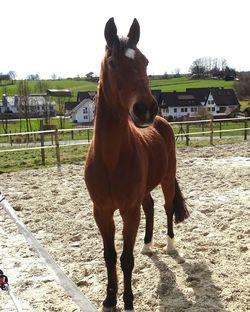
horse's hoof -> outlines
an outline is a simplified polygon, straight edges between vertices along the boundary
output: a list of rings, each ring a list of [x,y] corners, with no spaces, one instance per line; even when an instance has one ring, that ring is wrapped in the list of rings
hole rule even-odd
[[[169,238],[171,237],[167,236],[167,246],[166,250],[168,254],[171,254],[176,252],[175,244],[174,239],[175,238]]]
[[[104,307],[103,305],[102,312],[116,312],[116,306],[112,307]]]
[[[150,243],[144,245],[141,251],[142,254],[147,255],[152,255],[154,251],[153,252],[152,245],[153,245],[151,241]],[[128,311],[134,311],[132,310],[125,310]]]

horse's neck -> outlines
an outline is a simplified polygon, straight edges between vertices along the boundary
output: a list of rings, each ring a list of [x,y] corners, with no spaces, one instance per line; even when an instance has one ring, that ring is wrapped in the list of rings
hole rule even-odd
[[[95,149],[97,153],[101,156],[102,160],[111,170],[115,169],[118,163],[120,155],[122,151],[123,146],[129,144],[129,126],[126,114],[116,111],[112,110],[112,106],[108,103],[101,90],[99,90],[99,94],[97,99],[96,112],[95,128],[94,139]]]

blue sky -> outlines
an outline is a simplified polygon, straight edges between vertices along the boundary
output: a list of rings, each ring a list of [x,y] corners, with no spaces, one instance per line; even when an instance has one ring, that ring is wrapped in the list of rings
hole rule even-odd
[[[202,57],[225,58],[230,66],[238,70],[250,70],[250,55],[249,22],[250,0],[150,0],[128,0],[124,1],[114,0],[11,0],[0,0],[1,25],[0,72],[6,73],[12,70],[16,71],[18,79],[25,78],[30,74],[39,74],[41,78],[51,78],[52,74],[62,78],[80,76],[92,71],[98,75],[100,68],[100,62],[104,52],[105,43],[103,34],[105,23],[110,17],[114,17],[120,35],[126,36],[130,26],[135,16],[141,25],[141,36],[138,46],[149,60],[148,74],[161,74],[165,72],[172,73],[178,67],[182,73],[187,72],[195,59]]]

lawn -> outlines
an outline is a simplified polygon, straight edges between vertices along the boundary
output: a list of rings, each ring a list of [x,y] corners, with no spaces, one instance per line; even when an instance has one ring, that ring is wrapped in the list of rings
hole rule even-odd
[[[186,91],[186,88],[201,88],[216,87],[233,88],[234,81],[215,80],[211,79],[201,80],[191,79],[187,77],[179,77],[181,78],[176,78],[157,80],[151,80],[150,83],[150,87],[153,89],[159,89],[164,92],[178,91],[179,92]]]
[[[42,162],[41,151],[40,149],[36,150],[21,151],[11,152],[1,152],[6,147],[0,147],[0,176],[1,178],[1,173],[11,172],[15,171],[31,169],[38,169],[43,167]],[[60,150],[60,154],[61,164],[84,164],[89,145],[81,145],[79,146],[61,146]],[[45,149],[45,167],[56,167],[57,163],[56,158],[56,153],[55,148]],[[217,145],[235,142],[240,142],[244,141],[243,136],[239,137],[226,138],[222,137],[221,140],[218,136],[213,138],[213,144]],[[189,146],[198,148],[201,147],[208,146],[210,143],[209,139],[203,138],[205,139],[196,140],[191,137],[189,142]],[[186,140],[184,136],[184,138],[178,138],[177,143],[176,141],[177,148],[187,148],[186,144]]]
[[[97,85],[97,83],[91,82],[84,80],[79,80],[64,79],[60,80],[45,80],[44,82],[48,85],[48,89],[69,89],[72,93],[72,100],[76,98],[78,91],[96,91]],[[17,90],[18,82],[17,80],[13,85],[4,86],[0,86],[0,98],[1,100],[3,94],[11,95],[15,95],[18,94]],[[37,88],[37,81],[28,81],[28,85],[30,90],[30,93],[33,94],[40,93]]]
[[[218,87],[233,88],[233,81],[215,80],[208,79],[204,80],[193,80],[188,77],[182,76],[184,77],[166,79],[156,80],[150,80],[150,85],[152,89],[160,89],[163,91],[184,91],[188,88]],[[97,83],[84,80],[79,80],[64,79],[60,80],[48,80],[44,81],[50,89],[67,89],[71,90],[73,98],[76,98],[78,91],[96,91],[97,87]],[[2,94],[13,95],[18,94],[17,89],[18,81],[16,81],[15,84],[7,86],[0,86],[0,98],[2,98]],[[37,81],[28,81],[30,93],[39,93],[37,90]]]

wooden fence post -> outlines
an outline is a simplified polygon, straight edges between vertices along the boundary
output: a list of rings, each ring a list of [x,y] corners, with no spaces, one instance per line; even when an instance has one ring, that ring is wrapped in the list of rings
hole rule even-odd
[[[90,142],[90,138],[89,129],[87,131],[87,136],[88,142]]]
[[[188,123],[186,126],[186,134],[187,132],[186,139],[186,146],[189,146],[190,137],[189,134],[189,130],[190,128]]]
[[[42,165],[45,165],[45,149],[43,148],[44,146],[44,133],[40,133],[40,137],[41,149],[41,153]],[[40,120],[40,131],[44,130],[43,129],[43,120]]]
[[[213,145],[213,121],[211,118],[210,123],[210,145]]]
[[[9,136],[9,140],[11,147],[13,144],[13,140],[11,135]],[[11,134],[11,130],[10,133]]]
[[[60,147],[59,142],[58,129],[55,129],[55,138],[56,152],[57,166],[57,170],[60,175],[61,172],[61,168],[60,153]]]
[[[248,125],[248,121],[246,118],[244,121],[244,129],[245,127],[244,132],[244,140],[247,140],[247,135],[248,129],[247,131]]]

